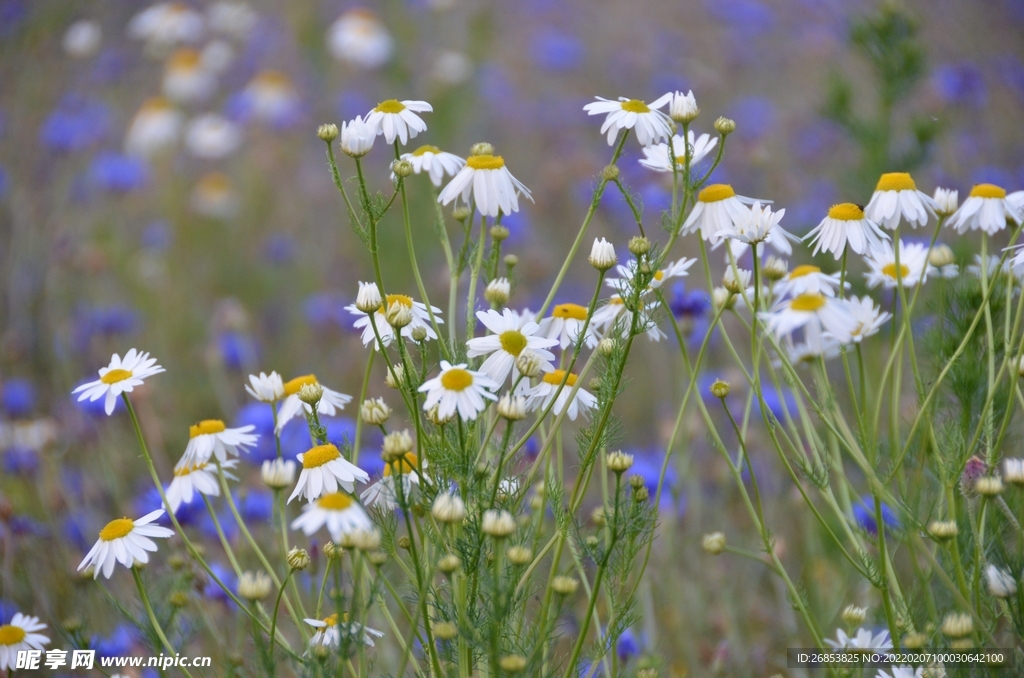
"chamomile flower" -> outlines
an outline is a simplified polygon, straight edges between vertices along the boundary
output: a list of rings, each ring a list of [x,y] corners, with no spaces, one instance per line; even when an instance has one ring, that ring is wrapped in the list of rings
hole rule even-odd
[[[527,409],[533,410],[546,408],[554,401],[551,413],[558,416],[564,409],[570,420],[575,420],[581,411],[585,413],[595,408],[597,404],[597,398],[588,391],[580,387],[570,401],[570,396],[576,384],[577,374],[567,373],[563,370],[555,370],[544,375],[536,386],[527,391]],[[559,389],[564,379],[566,384]]]
[[[45,630],[47,626],[40,622],[39,618],[18,612],[13,615],[8,623],[0,625],[0,670],[7,671],[13,670],[17,663],[18,655],[21,651],[34,650],[40,650],[46,645],[50,643],[50,638],[38,632]]]
[[[132,348],[126,354],[123,359],[115,352],[108,366],[99,370],[100,379],[80,385],[72,393],[79,393],[78,401],[88,400],[92,402],[105,397],[104,410],[108,416],[113,413],[117,398],[123,393],[131,393],[134,388],[143,384],[146,378],[164,372],[164,368],[156,364],[156,359],[150,358],[148,352],[139,352]]]
[[[972,189],[968,197],[951,218],[948,225],[961,233],[971,230],[982,230],[990,236],[1004,229],[1009,221],[1020,224],[1024,216],[1021,209],[1008,199],[1005,189],[992,184],[977,184]]]
[[[297,119],[300,113],[300,101],[298,93],[287,75],[278,71],[267,70],[257,73],[239,95],[238,102],[240,110],[247,117],[277,127],[286,127]]]
[[[237,214],[240,202],[239,196],[231,179],[226,175],[220,172],[211,172],[204,175],[194,188],[190,197],[190,205],[197,213],[213,219],[230,219]]]
[[[883,312],[869,296],[860,297],[852,296],[845,300],[844,304],[846,312],[852,321],[850,325],[837,328],[837,330],[829,333],[833,337],[841,344],[859,343],[865,338],[876,334],[884,324],[893,316],[888,312]]]
[[[664,268],[655,271],[654,275],[645,291],[659,289],[665,282],[674,278],[687,276],[689,268],[698,260],[685,258],[668,263]],[[615,268],[621,277],[606,279],[606,285],[620,292],[628,290],[635,274],[636,264],[634,260],[628,265],[619,265]]]
[[[181,505],[191,503],[196,493],[211,496],[219,496],[220,490],[216,466],[208,462],[194,463],[186,463],[183,458],[174,468],[174,477],[166,490],[165,495],[172,511],[176,512]],[[233,469],[238,463],[238,459],[229,459],[221,463],[222,469]],[[238,480],[232,474],[225,472],[225,477],[232,480]]]
[[[774,289],[775,293],[778,297],[795,296],[806,293],[822,294],[828,296],[835,296],[835,292],[838,288],[840,283],[840,277],[839,273],[829,274],[823,273],[819,267],[811,265],[801,265],[793,269],[781,280],[776,283]]]
[[[343,616],[339,626],[339,615],[335,613],[326,617],[322,620],[312,619],[305,619],[306,623],[319,630],[310,638],[310,646],[323,646],[332,648],[337,647],[340,643],[342,632],[354,636],[361,634],[363,642],[370,647],[374,646],[374,638],[379,638],[384,636],[383,632],[355,623],[349,623],[347,612]]]
[[[564,350],[571,344],[575,344],[586,323],[588,312],[587,307],[572,303],[557,304],[552,310],[551,315],[540,322],[539,333],[551,339],[557,339],[559,347]],[[592,326],[587,329],[584,342],[589,349],[597,345],[598,339]]]
[[[866,217],[863,208],[852,203],[841,203],[832,206],[823,220],[813,229],[804,236],[804,240],[811,240],[815,245],[812,255],[817,255],[819,251],[831,252],[835,259],[839,260],[848,247],[855,253],[861,255],[878,246],[882,240],[888,240],[889,236],[882,231],[875,223]]]
[[[267,403],[275,403],[285,397],[284,383],[281,377],[275,370],[268,375],[262,372],[258,375],[249,375],[249,379],[250,383],[245,386],[246,391],[256,400]]]
[[[881,285],[887,289],[895,288],[899,282],[905,287],[913,287],[927,281],[928,276],[936,272],[928,261],[928,246],[918,243],[905,244],[901,239],[899,246],[899,265],[897,269],[895,250],[890,242],[884,242],[864,259],[870,270],[865,274],[869,287],[873,288]]]
[[[133,567],[136,563],[145,564],[149,559],[148,552],[157,552],[157,547],[151,538],[168,538],[174,534],[173,530],[153,524],[158,519],[166,512],[159,508],[136,520],[125,517],[111,521],[99,532],[99,539],[77,568],[79,572],[90,566],[94,568],[94,580],[102,573],[105,578],[110,578],[117,562],[128,568]]]
[[[682,171],[685,166],[687,142],[690,148],[691,157],[690,166],[696,165],[717,146],[718,138],[713,138],[706,133],[696,137],[693,130],[689,130],[686,139],[680,135],[672,135],[671,146],[666,141],[642,148],[645,158],[638,160],[640,164],[650,169],[660,172]],[[674,153],[674,168],[669,156]]]
[[[841,344],[829,333],[823,332],[818,323],[808,323],[803,329],[803,340],[798,343],[794,341],[792,335],[785,337],[784,342],[790,363],[796,365],[806,362],[813,362],[820,358],[827,360],[839,356]]]
[[[203,16],[183,3],[175,2],[163,2],[151,6],[134,16],[130,21],[127,28],[129,37],[145,41],[150,49],[158,52],[176,44],[196,42],[202,37],[205,22]]]
[[[794,331],[809,324],[813,324],[833,334],[849,331],[849,327],[852,323],[846,312],[845,305],[839,300],[820,293],[805,293],[780,302],[769,312],[764,312],[760,315],[768,328],[779,336],[789,335]]]
[[[627,340],[632,329],[633,317],[633,312],[625,308],[622,296],[614,295],[601,307],[595,311],[591,323],[595,335],[603,337],[617,325],[621,328],[621,337]],[[638,326],[638,331],[646,333],[649,339],[653,341],[659,341],[667,336],[658,326],[653,319],[655,311],[660,307],[660,302],[655,300],[645,305]]]
[[[607,114],[601,129],[602,134],[606,133],[609,146],[614,144],[620,130],[634,129],[638,140],[642,146],[649,146],[661,140],[667,140],[671,132],[668,115],[660,110],[672,100],[672,94],[668,93],[647,105],[643,100],[620,97],[617,101],[596,97],[597,101],[584,105],[584,109],[590,116]]]
[[[870,201],[864,211],[867,219],[890,230],[895,230],[903,219],[912,227],[925,226],[930,218],[934,218],[937,205],[933,198],[918,190],[914,181],[909,173],[896,172],[883,174],[880,178]]]
[[[135,115],[127,131],[124,144],[126,153],[146,157],[156,154],[175,145],[178,139],[183,123],[183,115],[165,99],[158,97],[147,100]]]
[[[750,217],[750,211],[745,205],[753,204],[755,200],[737,195],[729,184],[711,184],[702,189],[698,195],[696,203],[682,226],[681,233],[686,235],[699,229],[703,238],[712,245],[717,245],[721,238],[720,233],[731,230],[734,224]],[[770,201],[759,201],[765,203]]]
[[[469,358],[488,355],[479,370],[498,384],[503,384],[511,371],[513,383],[518,379],[518,371],[515,367],[516,358],[525,350],[529,349],[538,355],[542,361],[553,362],[556,356],[547,349],[558,344],[558,340],[540,335],[540,326],[528,315],[521,315],[507,308],[500,312],[496,310],[480,311],[476,313],[478,319],[492,334],[471,339],[467,343]]]
[[[408,499],[410,495],[420,484],[420,477],[417,471],[418,459],[414,453],[408,452],[396,462],[384,464],[383,475],[377,482],[372,484],[360,494],[360,499],[368,506],[378,506],[382,509],[390,511],[397,506],[398,491],[396,485],[396,477],[402,484],[402,494]]]
[[[238,125],[217,114],[205,114],[190,120],[185,133],[185,145],[194,156],[205,159],[220,159],[228,156],[238,149],[242,141],[242,133]]]
[[[442,359],[440,374],[421,385],[418,390],[427,394],[423,408],[426,412],[437,406],[437,418],[442,420],[454,416],[456,412],[463,420],[473,420],[487,407],[485,400],[498,400],[494,392],[500,384],[482,372],[467,369],[467,363],[453,365]]]
[[[1024,281],[1024,264],[1021,260],[1020,250],[1024,245],[1016,245],[1006,249],[1017,250],[1019,254],[1007,259],[1000,264],[1001,257],[993,254],[983,260],[980,254],[975,254],[971,265],[967,266],[966,272],[978,278],[982,277],[982,263],[986,262],[986,273],[990,280],[997,275],[1003,275],[1009,280]]]
[[[169,99],[180,104],[189,104],[205,101],[215,92],[217,84],[216,73],[204,63],[202,53],[190,48],[184,48],[176,51],[167,61],[162,83],[163,94]]]
[[[532,201],[530,190],[510,173],[502,156],[486,154],[468,156],[465,164],[439,194],[438,201],[445,206],[458,198],[468,204],[471,196],[478,212],[483,216],[497,217],[499,213],[508,214],[519,211],[518,195],[522,195]]]
[[[414,174],[427,173],[434,186],[439,187],[445,174],[452,176],[456,175],[467,162],[463,159],[451,153],[441,151],[437,146],[424,145],[409,153],[402,154],[401,159],[409,161],[412,165]]]
[[[392,36],[376,14],[362,8],[354,8],[341,15],[330,27],[327,37],[328,49],[335,58],[366,69],[378,68],[388,62],[392,54],[394,43]]]
[[[408,100],[402,101],[391,99],[381,102],[365,116],[365,122],[373,130],[376,135],[384,135],[387,144],[393,144],[396,138],[404,145],[410,139],[427,129],[425,122],[416,113],[432,112],[432,107],[428,102]]]
[[[369,530],[373,528],[373,524],[363,508],[349,493],[336,491],[321,496],[303,507],[303,513],[291,523],[292,530],[300,530],[307,536],[311,536],[325,526],[334,542],[341,541],[343,536],[361,530]]]
[[[258,22],[258,14],[245,2],[230,0],[221,0],[214,3],[207,8],[207,16],[210,29],[221,34],[241,40],[247,38]]]
[[[356,116],[353,120],[342,123],[339,139],[339,144],[343,152],[352,157],[357,158],[366,155],[372,148],[377,133],[366,124],[360,116]]]
[[[887,650],[892,648],[892,643],[888,631],[882,631],[876,634],[865,628],[859,628],[854,636],[849,636],[841,629],[837,630],[837,640],[825,639],[826,644],[835,649],[858,649]]]
[[[437,336],[433,329],[426,305],[421,302],[415,301],[410,296],[398,294],[388,294],[379,309],[374,312],[374,322],[371,323],[369,315],[361,310],[354,304],[344,307],[357,318],[353,327],[362,330],[361,338],[364,346],[372,344],[380,351],[380,342],[386,347],[391,344],[395,336],[394,330],[387,320],[386,315],[387,308],[394,304],[400,304],[410,309],[412,316],[412,322],[401,329],[401,336],[407,340],[412,340],[413,331],[421,327],[426,333],[426,339],[435,340]],[[431,306],[431,310],[437,323],[442,325],[444,321],[440,317],[441,309]],[[374,324],[380,336],[379,344],[374,331]]]
[[[790,234],[780,227],[779,223],[786,213],[784,209],[773,212],[767,204],[762,208],[760,202],[755,201],[753,205],[738,213],[731,226],[723,229],[717,233],[715,237],[730,240],[729,245],[733,258],[739,258],[750,246],[754,247],[756,256],[761,257],[765,242],[777,251],[788,255],[792,253],[791,242],[799,242],[798,238]]]
[[[339,487],[350,493],[354,491],[354,481],[364,483],[370,479],[367,473],[344,458],[336,446],[332,444],[314,446],[305,453],[297,455],[297,459],[303,464],[296,486],[288,500],[305,497],[310,501],[316,500],[324,494],[337,492]]]
[[[301,401],[298,394],[303,386],[319,383],[315,375],[310,374],[294,378],[284,383],[285,398],[278,412],[278,431],[282,430],[285,425],[293,418],[303,412],[308,415],[312,413],[312,406]],[[317,407],[317,412],[322,415],[330,417],[343,409],[352,400],[351,396],[330,389],[320,384],[323,389],[323,393]]]
[[[221,463],[226,462],[230,456],[237,456],[257,443],[259,435],[251,433],[256,427],[252,425],[236,428],[227,428],[223,421],[210,419],[201,421],[189,427],[189,440],[179,465],[195,465],[204,464],[214,457]]]

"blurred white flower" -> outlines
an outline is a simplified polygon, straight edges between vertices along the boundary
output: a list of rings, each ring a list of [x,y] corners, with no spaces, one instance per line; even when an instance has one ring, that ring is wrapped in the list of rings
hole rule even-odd
[[[216,219],[231,219],[237,214],[240,204],[239,197],[233,183],[227,175],[219,172],[212,172],[203,176],[194,188],[191,195],[190,204],[195,211],[205,216]]]
[[[198,103],[209,99],[216,89],[217,82],[215,73],[204,65],[201,53],[193,49],[184,48],[178,50],[168,59],[165,69],[162,85],[164,95],[177,103],[186,104]]]
[[[450,50],[440,53],[435,61],[431,70],[431,77],[435,80],[449,86],[455,86],[465,83],[472,76],[474,69],[474,63],[464,52]]]
[[[345,12],[329,28],[327,36],[328,49],[335,58],[366,69],[373,69],[388,63],[393,52],[393,39],[390,33],[377,15],[367,9],[356,8]]]
[[[934,192],[933,198],[936,204],[936,211],[938,215],[950,217],[958,208],[958,191],[937,187]]]
[[[163,2],[151,6],[134,16],[127,26],[128,37],[145,41],[151,52],[158,54],[162,51],[179,44],[196,42],[202,37],[205,27],[204,16],[181,2]]]
[[[127,130],[124,146],[127,153],[144,157],[149,157],[174,146],[179,138],[184,119],[183,114],[177,110],[164,98],[156,97],[147,100],[135,115]]]
[[[102,30],[100,25],[97,21],[89,20],[80,20],[73,23],[64,34],[62,45],[67,54],[75,58],[86,58],[96,54],[102,42]]]
[[[245,39],[256,25],[259,15],[245,2],[226,0],[220,0],[210,5],[207,9],[207,21],[211,30],[239,40]]]
[[[242,132],[238,125],[217,114],[209,113],[197,117],[190,121],[186,129],[185,138],[186,145],[192,154],[198,157],[206,159],[218,159],[226,157],[238,149],[242,141]]]
[[[670,150],[669,143],[663,142],[642,148],[645,158],[639,160],[640,164],[656,171],[665,172],[681,171],[685,165],[687,143],[691,154],[690,167],[694,166],[710,153],[718,145],[718,138],[714,138],[705,133],[696,138],[693,130],[689,130],[686,139],[679,135],[673,135]],[[674,169],[670,159],[670,154],[674,154]]]
[[[464,159],[451,153],[441,151],[437,146],[423,145],[411,153],[402,154],[401,159],[409,161],[415,174],[427,173],[434,186],[439,187],[445,174],[453,176],[459,172],[466,163]]]
[[[436,340],[437,336],[432,326],[426,305],[406,295],[396,294],[387,294],[386,304],[382,303],[374,313],[372,324],[369,315],[358,307],[360,303],[347,305],[345,309],[358,318],[353,325],[356,329],[362,330],[361,338],[364,346],[372,345],[379,351],[381,342],[387,348],[394,339],[394,329],[389,323],[386,316],[386,310],[396,304],[408,307],[413,321],[401,328],[401,337],[412,341],[414,331],[420,328],[425,332],[427,339]],[[441,309],[431,306],[431,310],[437,323],[442,325],[445,321],[440,317]],[[381,337],[377,343],[377,333]],[[360,292],[364,289],[361,283]],[[374,283],[373,289],[377,290]]]

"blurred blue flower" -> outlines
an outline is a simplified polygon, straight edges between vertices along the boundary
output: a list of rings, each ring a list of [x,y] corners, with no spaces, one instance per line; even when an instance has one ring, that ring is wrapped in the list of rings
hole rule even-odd
[[[643,477],[645,486],[652,499],[657,491],[665,456],[664,449],[649,449],[633,448],[625,451],[633,455],[633,466],[628,470],[628,475],[639,475]],[[684,515],[686,506],[685,497],[679,492],[678,502],[674,496],[678,477],[674,465],[670,462],[666,468],[659,506],[659,510],[664,512],[673,510],[679,515]]]
[[[967,105],[977,108],[983,107],[987,100],[987,89],[982,70],[976,65],[968,61],[963,61],[958,63],[947,63],[936,68],[932,76],[932,83],[940,98],[947,103]]]
[[[133,506],[138,516],[142,516],[159,509],[163,509],[164,505],[159,493],[153,485],[147,485],[145,489],[134,499]],[[198,519],[204,516],[209,517],[206,513],[204,504],[198,496],[194,495],[192,503],[182,503],[175,512],[175,516],[181,525],[194,525]],[[161,525],[166,526],[170,525],[170,519],[164,514],[156,522]],[[164,487],[165,493],[168,488]]]
[[[21,418],[29,416],[35,407],[35,387],[29,380],[21,378],[12,378],[5,381],[0,389],[0,402],[7,416],[13,418]]]
[[[267,262],[276,265],[284,265],[289,263],[294,260],[297,250],[297,244],[294,237],[289,234],[283,233],[275,233],[268,236],[263,243],[263,255]]]
[[[273,507],[273,495],[269,490],[261,489],[249,489],[242,499],[236,502],[238,504],[239,512],[247,524],[254,523],[269,523],[272,517]]]
[[[751,33],[764,33],[770,31],[775,21],[775,14],[769,6],[756,0],[705,0],[704,6],[712,16],[734,28],[738,28]]]
[[[506,246],[516,246],[521,245],[528,240],[532,231],[532,224],[530,218],[525,209],[508,215],[503,215],[501,223],[509,229],[509,237],[506,241]]]
[[[806,197],[793,203],[787,210],[782,227],[794,234],[801,234],[814,227],[826,216],[830,207],[839,201],[839,192],[834,183],[824,179],[819,179],[811,182],[806,191]]]
[[[167,221],[159,220],[150,223],[144,229],[141,235],[140,242],[142,248],[154,253],[161,253],[167,250],[173,242],[173,233],[170,225]]]
[[[748,96],[735,100],[729,108],[729,116],[736,121],[736,132],[741,138],[751,140],[759,140],[772,132],[776,124],[777,115],[775,103],[766,97]]]
[[[90,648],[95,649],[98,657],[107,657],[124,656],[130,654],[133,646],[138,639],[138,630],[126,623],[118,626],[107,636],[92,636],[89,643]]]
[[[996,72],[1001,82],[1012,90],[1019,97],[1024,98],[1024,65],[1019,58],[1012,56],[1007,56],[999,59],[996,63]]]
[[[327,292],[321,292],[308,296],[303,305],[303,309],[306,320],[313,327],[323,329],[331,328],[350,329],[355,318],[349,312],[345,310],[345,306],[350,303],[349,299],[339,294]]]
[[[798,418],[797,404],[796,400],[791,390],[786,387],[781,387],[777,389],[769,383],[762,382],[762,399],[765,405],[778,421],[784,421],[787,410],[792,418]],[[760,413],[760,408],[754,408],[759,415]]]
[[[616,651],[620,662],[624,664],[641,653],[644,644],[646,644],[642,636],[638,637],[631,629],[626,629],[619,637],[616,646]]]
[[[92,339],[97,336],[105,338],[129,335],[137,331],[139,324],[139,313],[129,306],[114,304],[106,306],[90,306],[82,304],[76,308],[74,314],[74,324],[75,346],[79,352],[83,352],[89,349]]]
[[[252,336],[238,331],[228,330],[220,334],[217,341],[218,349],[224,365],[229,369],[240,370],[252,369],[258,364],[260,352],[257,343]]]
[[[229,568],[218,562],[210,563],[210,569],[225,586],[233,592],[237,589],[237,581],[235,575]],[[208,598],[224,602],[232,602],[225,591],[211,578],[208,579],[203,589],[203,595]]]
[[[0,200],[6,197],[9,191],[10,183],[9,175],[6,169],[0,166]]]
[[[110,130],[112,116],[108,107],[99,100],[75,94],[69,94],[62,98],[57,107],[44,121],[39,132],[40,142],[50,150],[60,152],[70,152],[82,150],[96,144],[105,139]]]
[[[115,83],[123,76],[131,62],[130,57],[117,48],[106,48],[97,55],[93,64],[90,77],[95,83],[106,84]]]
[[[854,519],[860,528],[873,535],[877,535],[877,523],[873,497],[867,495],[860,498],[852,507]],[[895,512],[886,504],[882,502],[881,509],[882,517],[887,529],[901,529],[901,524]]]
[[[26,515],[19,514],[10,518],[8,523],[12,533],[18,536],[44,536],[48,534],[49,530],[46,525]]]
[[[642,204],[644,220],[649,226],[660,223],[661,213],[666,212],[671,208],[672,196],[670,190],[660,183],[648,183],[639,190],[639,194]]]
[[[358,116],[365,116],[367,112],[376,106],[377,102],[362,92],[355,90],[348,89],[343,91],[338,95],[335,107],[341,120],[346,121],[350,120]]]
[[[33,474],[38,470],[39,462],[38,454],[35,450],[25,447],[12,447],[4,452],[2,466],[5,474],[13,475],[28,476]]]
[[[7,0],[4,2],[0,3],[0,37],[7,38],[15,34],[28,15],[28,2],[25,0]]]
[[[87,517],[81,513],[77,512],[68,515],[64,518],[62,526],[62,533],[65,539],[72,544],[79,550],[85,553],[91,548],[94,542],[94,533],[89,530]]]
[[[540,29],[533,37],[530,51],[535,65],[542,70],[553,72],[568,72],[579,68],[584,62],[586,55],[584,43],[577,37],[550,27]]]
[[[835,123],[827,120],[817,120],[798,131],[792,140],[791,147],[793,151],[800,160],[811,162],[827,157],[843,137],[842,129]]]
[[[971,174],[971,182],[975,184],[980,183],[991,183],[1000,186],[1009,188],[1015,186],[1015,179],[1012,172],[1005,168],[994,166],[983,166],[974,170]]]
[[[5,599],[0,599],[0,625],[8,624],[15,614],[19,612],[18,606]]]
[[[704,316],[711,308],[711,301],[706,292],[700,289],[687,291],[684,282],[677,282],[672,287],[668,300],[669,306],[673,314],[678,318],[695,318]]]
[[[148,181],[148,168],[144,160],[136,156],[125,155],[109,151],[102,151],[94,157],[89,170],[89,176],[94,185],[103,190],[120,193],[135,191],[145,187]]]
[[[230,542],[235,541],[240,533],[239,527],[232,513],[223,501],[225,505],[218,511],[214,508],[217,513],[217,520],[226,539]],[[203,510],[197,521],[200,532],[209,540],[219,540],[217,526],[208,510]],[[191,505],[199,510],[206,509],[201,497],[195,496]]]

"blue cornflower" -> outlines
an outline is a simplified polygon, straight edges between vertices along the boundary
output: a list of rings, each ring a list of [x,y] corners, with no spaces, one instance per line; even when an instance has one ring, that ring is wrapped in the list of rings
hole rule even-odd
[[[0,402],[7,416],[13,418],[22,418],[30,415],[35,405],[35,387],[29,380],[20,378],[13,378],[5,381],[0,389]]]
[[[90,165],[89,174],[91,180],[97,187],[110,192],[125,193],[141,189],[147,184],[149,172],[145,161],[139,157],[120,154],[109,151],[104,151],[97,154]]]
[[[873,535],[877,535],[877,524],[873,496],[863,496],[853,506],[853,517],[860,528]],[[882,519],[888,529],[901,529],[901,524],[894,510],[883,502],[881,506]]]
[[[987,88],[982,70],[976,65],[968,61],[943,64],[934,71],[932,78],[933,85],[939,97],[948,104],[961,104],[979,108],[984,106],[987,100]]]
[[[531,53],[535,64],[540,69],[552,72],[567,72],[577,69],[583,64],[586,54],[584,43],[578,37],[550,28],[543,28],[533,37]]]
[[[254,339],[245,333],[229,330],[221,333],[217,342],[221,358],[226,367],[237,370],[250,369],[258,363],[259,355],[259,349]]]
[[[33,449],[25,447],[11,447],[4,453],[2,465],[5,474],[27,476],[34,474],[38,470],[39,462],[38,453]]]
[[[108,107],[100,101],[89,97],[74,94],[70,94],[61,99],[57,107],[44,121],[39,132],[40,142],[50,150],[61,152],[70,152],[82,150],[93,146],[105,139],[110,131],[112,115]]]

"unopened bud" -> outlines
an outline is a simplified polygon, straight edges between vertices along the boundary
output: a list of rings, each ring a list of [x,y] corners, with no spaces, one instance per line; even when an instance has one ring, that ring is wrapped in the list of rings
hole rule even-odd
[[[511,288],[510,281],[506,278],[495,278],[488,283],[485,289],[484,295],[486,300],[493,305],[498,306],[502,306],[506,304],[510,296]]]
[[[497,224],[490,228],[490,237],[496,242],[501,242],[507,239],[510,234],[509,230],[505,225]]]
[[[469,207],[463,206],[454,208],[452,212],[452,216],[456,221],[463,222],[469,218],[472,212]]]
[[[445,492],[441,492],[436,496],[431,509],[431,512],[435,520],[442,523],[451,524],[460,523],[464,520],[466,513],[464,502],[460,497]]]
[[[404,429],[399,431],[394,431],[386,435],[383,441],[381,457],[385,464],[391,464],[399,461],[412,451],[413,447],[413,441],[408,430]]]
[[[310,558],[308,553],[305,549],[297,548],[293,548],[287,553],[286,560],[289,566],[293,570],[304,570],[310,565]]]
[[[602,169],[600,173],[601,179],[606,182],[612,182],[619,178],[620,171],[617,165],[609,164]]]
[[[713,533],[705,534],[702,539],[702,547],[704,551],[712,555],[719,555],[725,550],[726,542],[726,536],[721,532],[715,532]]]
[[[607,454],[606,459],[606,463],[609,470],[617,474],[621,474],[630,468],[633,464],[633,455],[620,451],[615,451]]]
[[[395,364],[389,369],[385,379],[386,386],[395,389],[401,388],[404,382],[404,366],[400,364]]]
[[[391,413],[390,407],[384,402],[382,398],[368,399],[363,402],[360,407],[360,416],[363,422],[370,425],[377,426],[383,425],[388,419]]]
[[[404,550],[409,550],[411,546],[411,542],[408,536],[404,535],[399,537],[396,543],[398,547]]]
[[[527,667],[527,658],[519,654],[503,655],[499,660],[499,665],[502,670],[507,673],[514,674],[522,672]]]
[[[536,352],[528,350],[523,350],[515,360],[515,365],[517,369],[524,377],[532,379],[540,376],[541,370],[542,359]]]
[[[989,497],[996,496],[1003,493],[1004,487],[1002,480],[999,476],[985,476],[978,479],[975,483],[975,489],[980,495]]]
[[[298,399],[314,408],[319,403],[323,395],[324,389],[319,383],[315,382],[310,384],[306,384],[301,387],[298,393]]]
[[[928,258],[928,263],[937,268],[941,268],[949,265],[955,263],[955,257],[951,247],[945,244],[937,244],[930,252]]]
[[[867,612],[866,608],[860,607],[852,604],[845,607],[841,615],[844,622],[851,626],[858,626],[865,621]]]
[[[396,329],[401,329],[409,325],[413,321],[412,309],[404,304],[399,302],[394,302],[387,307],[385,317],[389,325]]]
[[[507,268],[510,269],[514,268],[518,263],[518,257],[513,254],[507,254],[504,258],[504,262]]]
[[[392,165],[392,170],[396,177],[406,178],[412,175],[414,169],[412,165],[408,160],[401,159],[393,162]]]
[[[711,384],[710,390],[713,396],[720,399],[726,398],[730,393],[731,388],[729,383],[717,378],[717,380]]]
[[[969,614],[961,613],[950,613],[944,617],[941,627],[941,632],[946,636],[950,638],[962,638],[969,635],[973,632],[973,620]]]
[[[497,406],[497,411],[499,415],[510,421],[519,421],[525,418],[526,414],[526,403],[525,398],[506,393],[499,400]]]
[[[506,537],[515,532],[515,522],[513,516],[508,511],[492,509],[484,511],[481,526],[481,530],[483,533],[498,539]]]
[[[360,551],[367,552],[375,551],[380,548],[381,540],[381,533],[375,528],[369,529],[360,529],[353,532],[352,535],[353,546]]]
[[[317,136],[322,140],[329,143],[336,139],[339,134],[339,130],[336,124],[329,123],[320,125],[317,130]]]
[[[533,554],[530,548],[521,545],[518,545],[507,548],[506,552],[506,556],[513,565],[521,566],[530,563],[533,558]]]
[[[650,251],[651,244],[649,239],[643,236],[635,236],[630,239],[628,246],[630,252],[635,256],[639,257],[646,254]]]
[[[723,136],[725,136],[735,131],[736,127],[735,121],[731,119],[723,117],[720,117],[715,121],[714,126],[715,130]]]
[[[763,271],[765,278],[771,282],[775,282],[785,277],[788,273],[788,263],[784,260],[778,257],[770,256],[767,260],[764,266]]]
[[[450,574],[459,569],[461,565],[461,561],[459,557],[453,554],[448,554],[440,559],[437,566],[440,571],[445,574]]]
[[[447,622],[436,622],[432,624],[432,630],[435,637],[441,640],[451,640],[457,637],[458,633],[457,627],[453,623]]]
[[[366,283],[360,282],[356,302],[357,309],[367,314],[373,313],[380,309],[383,303],[381,295],[375,282]]]
[[[479,142],[472,145],[470,151],[470,156],[493,155],[495,150],[493,145],[487,142]]]
[[[609,337],[605,337],[598,343],[597,350],[599,354],[605,357],[609,357],[614,354],[617,344],[616,340]]]
[[[927,529],[928,534],[934,539],[940,541],[950,540],[958,535],[958,527],[956,521],[933,521],[928,524]]]
[[[366,556],[370,563],[374,565],[375,567],[379,567],[385,564],[387,560],[387,554],[382,551],[373,551]]]
[[[557,594],[563,596],[569,596],[575,594],[579,586],[579,580],[569,576],[560,575],[553,578],[551,584],[552,590]]]

